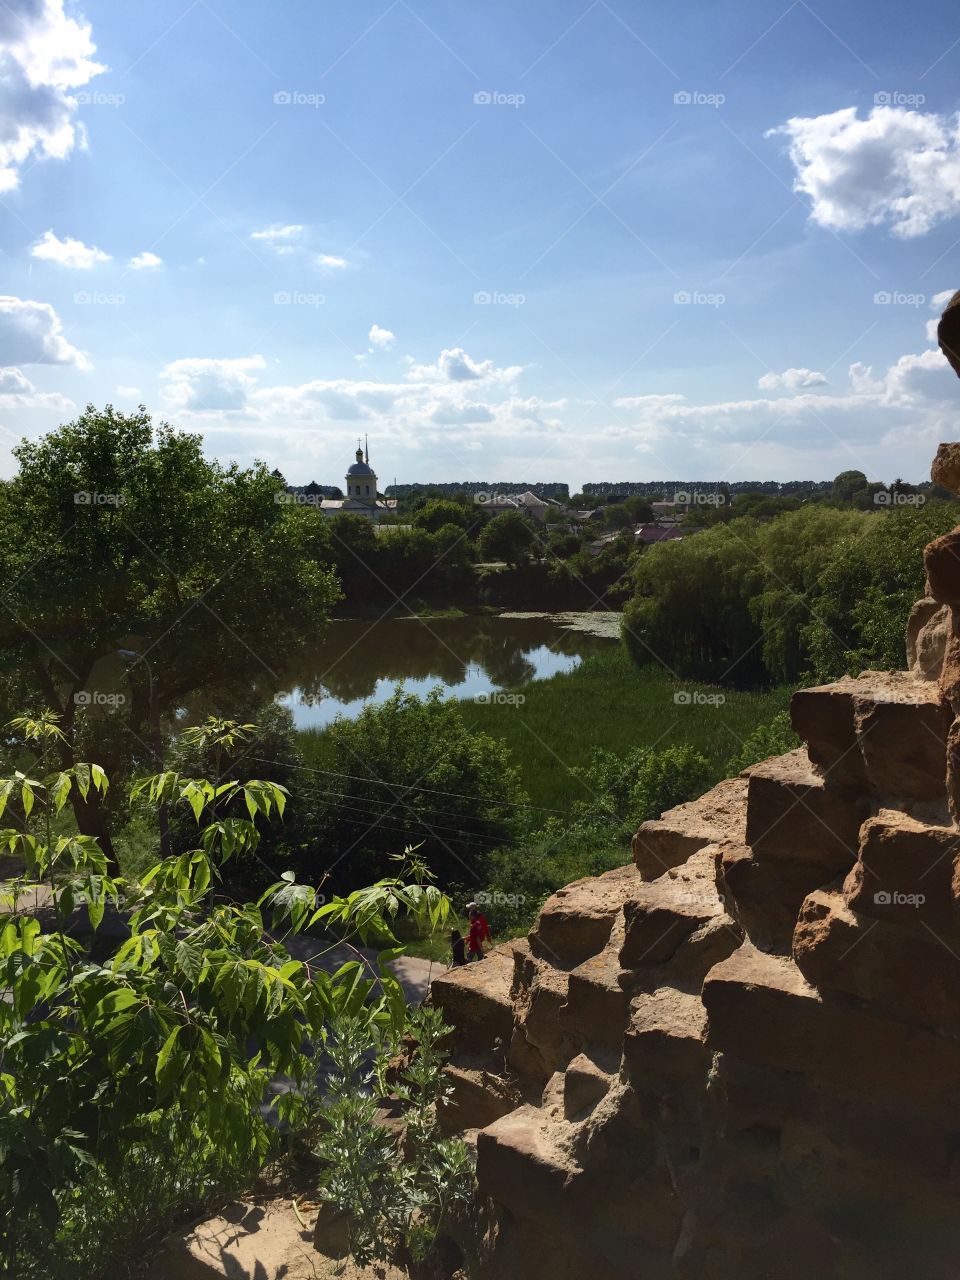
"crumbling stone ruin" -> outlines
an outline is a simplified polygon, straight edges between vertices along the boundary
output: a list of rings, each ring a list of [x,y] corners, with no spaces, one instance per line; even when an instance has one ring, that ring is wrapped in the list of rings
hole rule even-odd
[[[929,587],[908,620],[906,672],[869,672],[795,694],[790,717],[804,747],[758,765],[640,828],[633,841],[633,864],[563,888],[546,902],[527,938],[499,946],[485,960],[435,979],[432,996],[455,1029],[446,1126],[476,1133],[479,1188],[494,1204],[497,1219],[485,1275],[523,1280],[688,1278],[692,1280],[957,1280],[960,1260],[960,528],[930,544],[925,554]],[[960,443],[939,450],[933,478],[960,492]]]

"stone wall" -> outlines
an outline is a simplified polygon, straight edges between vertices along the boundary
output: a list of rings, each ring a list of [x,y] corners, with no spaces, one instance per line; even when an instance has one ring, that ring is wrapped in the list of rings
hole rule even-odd
[[[484,962],[441,976],[432,995],[455,1029],[447,1128],[476,1133],[478,1180],[498,1216],[486,1274],[515,1280],[600,1276],[616,1280],[790,1280],[798,1278],[953,1280],[960,1275],[960,868],[955,775],[960,775],[960,617],[959,530],[927,548],[929,594],[910,615],[906,672],[869,672],[795,694],[790,715],[804,748],[762,763],[639,829],[633,841],[633,865],[569,885],[547,901],[528,937],[496,948]]]

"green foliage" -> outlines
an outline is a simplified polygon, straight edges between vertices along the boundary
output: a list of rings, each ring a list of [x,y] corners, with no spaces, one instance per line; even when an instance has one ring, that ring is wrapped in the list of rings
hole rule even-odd
[[[411,521],[416,527],[424,529],[429,533],[436,533],[445,526],[452,526],[464,532],[475,531],[480,519],[478,507],[442,499],[433,499],[428,501],[415,512]]]
[[[535,536],[529,521],[518,512],[508,511],[495,516],[483,527],[477,542],[478,556],[485,561],[504,561],[512,565],[522,565],[529,557]]]
[[[776,715],[772,721],[767,724],[760,725],[743,740],[740,751],[734,755],[728,763],[726,771],[728,776],[734,776],[742,770],[770,757],[787,753],[802,745],[791,725],[788,711],[783,711]]]
[[[436,1113],[448,1091],[441,1074],[446,1055],[439,1048],[440,1038],[450,1031],[436,1008],[422,1007],[411,1014],[409,1030],[416,1046],[392,1089],[386,1082],[385,1056],[368,1023],[347,1016],[334,1020],[326,1048],[333,1067],[327,1085],[331,1103],[325,1115],[328,1125],[316,1148],[323,1165],[319,1187],[324,1200],[346,1219],[351,1252],[361,1267],[372,1261],[423,1262],[450,1212],[470,1198],[475,1185],[470,1157],[463,1142],[441,1136]],[[380,1107],[401,1103],[405,1122],[402,1137],[376,1121]]]
[[[903,631],[910,606],[923,590],[922,545],[957,522],[954,504],[931,503],[878,514],[811,504],[766,522],[739,518],[678,542],[650,547],[639,560],[634,571],[635,594],[624,611],[623,637],[637,664],[659,661],[678,674],[744,685],[754,682],[795,682],[808,676],[824,680],[865,666],[898,667],[903,663]]]
[[[401,832],[420,841],[424,859],[435,872],[441,885],[463,880],[482,883],[482,867],[490,848],[514,837],[524,796],[508,752],[489,736],[467,730],[459,703],[444,700],[437,688],[423,700],[400,689],[382,705],[367,704],[354,720],[339,719],[327,730],[311,760],[318,768],[309,785],[333,861],[348,851],[350,878],[373,878],[381,874]]]
[[[289,956],[282,938],[321,923],[335,942],[376,940],[397,954],[391,921],[408,910],[420,928],[443,927],[449,907],[441,893],[423,882],[408,886],[395,877],[328,904],[287,873],[253,903],[237,905],[212,892],[230,858],[256,855],[259,822],[284,814],[286,789],[265,779],[218,782],[170,771],[144,779],[134,789],[152,804],[187,810],[196,826],[195,846],[155,864],[135,885],[109,875],[104,853],[92,837],[53,831],[74,795],[106,794],[109,782],[98,765],[81,762],[38,779],[17,771],[0,781],[0,818],[15,800],[22,818],[0,833],[0,847],[23,860],[24,873],[7,886],[0,904],[0,1248],[12,1271],[20,1249],[54,1248],[78,1230],[76,1198],[83,1186],[121,1177],[129,1159],[153,1160],[170,1146],[161,1135],[199,1130],[227,1168],[255,1165],[274,1149],[275,1131],[261,1116],[272,1076],[283,1073],[295,1086],[269,1104],[294,1131],[310,1122],[315,1064],[309,1041],[322,1044],[331,1018],[351,1017],[392,1044],[403,1029],[406,1003],[393,973],[359,958],[345,963],[332,975]],[[218,720],[194,731],[199,745],[232,748],[254,727]],[[27,739],[57,741],[60,731],[52,716],[19,719],[17,727]],[[107,910],[126,938],[100,944]],[[82,947],[77,932],[93,935],[93,949]]]

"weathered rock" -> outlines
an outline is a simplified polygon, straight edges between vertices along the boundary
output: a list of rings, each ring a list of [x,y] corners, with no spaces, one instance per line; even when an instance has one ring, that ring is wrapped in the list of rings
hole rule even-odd
[[[576,1119],[582,1117],[582,1113],[591,1109],[607,1094],[610,1088],[611,1078],[600,1066],[584,1053],[571,1060],[564,1075],[564,1111],[567,1119]]]
[[[705,924],[725,912],[712,883],[708,890],[683,882],[671,881],[665,877],[645,886],[624,904],[624,940],[619,962],[626,969],[663,964],[671,958],[686,939]]]
[[[960,443],[954,442],[940,444],[931,467],[931,478],[933,483],[946,489],[955,494],[960,494]]]
[[[824,869],[819,862],[803,862],[796,859],[760,860],[747,845],[726,845],[720,847],[718,863],[718,880],[726,908],[750,943],[762,951],[790,953],[796,920],[804,900],[809,893],[826,883]]]
[[[853,787],[862,791],[920,800],[935,799],[945,792],[943,765],[950,714],[934,684],[904,672],[863,672],[858,678],[847,677],[831,685],[797,691],[791,701],[791,718],[795,731],[807,743],[810,758],[830,787]]]
[[[524,950],[517,946],[517,976],[514,982],[516,1032],[511,1047],[511,1056],[517,1054],[519,1061],[525,1061],[532,1075],[539,1075],[536,1061],[530,1058],[529,1049],[535,1050],[545,1071],[542,1083],[555,1071],[562,1068],[578,1050],[577,1042],[560,1027],[560,1011],[566,1002],[569,974],[536,957],[528,947]]]
[[[929,542],[924,551],[924,560],[927,577],[927,592],[935,601],[952,606],[960,606],[960,529],[955,529]]]
[[[483,1068],[474,1069],[450,1063],[444,1068],[444,1079],[451,1092],[438,1110],[442,1129],[448,1133],[483,1127],[515,1109],[521,1103],[521,1095],[517,1086],[507,1079]]]
[[[512,946],[505,944],[491,950],[482,961],[451,969],[433,980],[432,989],[433,1002],[443,1013],[445,1019],[454,1029],[454,1044],[477,1049],[491,1049],[499,1041],[505,1053],[510,1041],[513,1025],[513,1007],[510,996],[514,965]]]
[[[829,991],[844,992],[881,1009],[922,1023],[945,1035],[960,1036],[960,957],[931,934],[921,937],[851,911],[839,892],[816,891],[805,900],[794,932],[793,957],[802,975],[823,994]]]
[[[639,880],[636,869],[631,864],[597,877],[577,881],[554,894],[544,905],[529,938],[533,952],[559,966],[574,966],[600,952],[608,941],[614,921],[620,912],[624,901],[633,891]]]
[[[742,840],[744,835],[746,800],[746,782],[738,777],[720,783],[698,799],[665,812],[659,819],[643,823],[634,837],[632,844],[634,863],[644,879],[656,879],[669,869],[685,862],[694,854],[708,845],[727,840]]]
[[[960,921],[952,887],[954,861],[960,848],[960,833],[952,828],[928,826],[893,810],[882,810],[876,817],[867,821],[862,828],[859,858],[844,883],[844,898],[849,907],[862,915],[888,923],[896,923],[914,932],[926,935],[931,930],[949,940],[957,937]]]
[[[906,636],[907,666],[911,673],[927,680],[939,680],[943,666],[945,649],[951,630],[951,608],[925,596],[914,605],[908,620]]]
[[[587,1046],[610,1045],[619,1047],[627,1019],[630,998],[625,989],[631,975],[620,964],[621,938],[613,937],[605,950],[569,972],[567,1000],[559,1012],[560,1027],[574,1039]]]
[[[786,755],[765,761],[747,770],[748,788],[746,842],[758,859],[780,859],[820,866],[825,881],[848,871],[856,856],[859,829],[870,810],[869,799],[855,791],[827,786],[824,779],[813,767],[805,749],[799,749]]]
[[[630,1021],[624,1040],[624,1065],[630,1078],[638,1088],[667,1084],[673,1091],[689,1086],[693,1078],[701,1088],[711,1059],[705,1044],[707,1013],[699,997],[670,987],[664,987],[641,995],[632,1002]]]
[[[548,1224],[555,1217],[565,1186],[580,1172],[548,1138],[542,1114],[535,1108],[523,1106],[479,1132],[477,1143],[477,1175],[481,1190],[497,1202],[510,1207],[512,1213]]]

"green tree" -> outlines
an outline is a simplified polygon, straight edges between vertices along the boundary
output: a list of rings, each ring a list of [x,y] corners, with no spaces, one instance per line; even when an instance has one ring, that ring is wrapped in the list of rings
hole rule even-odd
[[[413,516],[413,525],[434,534],[446,525],[452,525],[465,532],[473,531],[479,524],[479,511],[477,507],[442,499],[436,499],[426,502]]]
[[[423,700],[400,689],[382,705],[367,705],[355,720],[337,719],[327,733],[317,803],[331,857],[331,869],[348,868],[352,879],[381,873],[401,831],[422,844],[422,855],[443,886],[458,882],[474,889],[482,886],[486,857],[496,844],[511,840],[517,834],[525,798],[507,750],[497,739],[467,729],[456,701],[445,701],[437,688]]]
[[[535,535],[530,523],[517,512],[505,512],[493,517],[483,528],[478,539],[478,554],[482,560],[489,561],[502,560],[512,565],[522,564],[528,559]]]
[[[247,470],[203,458],[199,437],[154,424],[145,410],[123,415],[108,405],[102,412],[91,406],[77,419],[38,441],[24,441],[14,450],[19,473],[0,487],[0,577],[7,593],[0,634],[3,664],[21,671],[20,694],[57,712],[62,733],[49,747],[65,770],[73,766],[81,738],[95,744],[126,730],[126,755],[149,765],[158,755],[162,724],[198,690],[227,699],[234,690],[258,687],[269,697],[280,685],[279,673],[306,640],[316,638],[338,593],[329,563],[329,534],[315,508],[289,503],[279,483],[261,463]],[[97,838],[113,870],[111,837],[102,795],[71,789],[70,798],[80,832]]]

